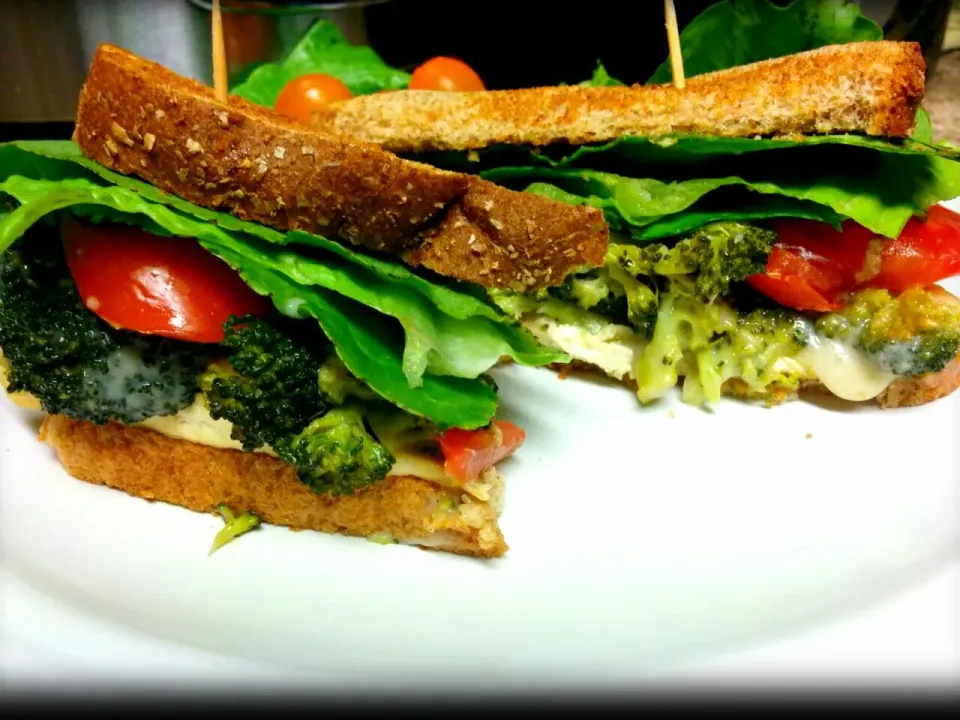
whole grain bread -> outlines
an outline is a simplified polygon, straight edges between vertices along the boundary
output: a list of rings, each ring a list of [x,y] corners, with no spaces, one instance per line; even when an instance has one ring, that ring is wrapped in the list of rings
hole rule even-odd
[[[399,153],[479,149],[497,144],[545,146],[554,143],[582,144],[607,141],[626,135],[654,137],[677,133],[697,133],[728,137],[781,136],[834,133],[858,133],[901,138],[911,133],[924,89],[925,62],[919,45],[911,42],[876,41],[836,45],[688,78],[685,89],[664,85],[595,88],[576,86],[461,93],[416,90],[373,94],[331,104],[315,115],[314,127],[349,135]]]
[[[278,459],[264,454],[216,448],[166,436],[151,430],[113,424],[100,426],[59,415],[45,416],[40,431],[40,440],[52,446],[66,471],[75,478],[117,489],[139,498],[181,506],[197,512],[212,513],[222,503],[236,511],[252,511],[268,524],[364,537],[388,535],[401,542],[453,553],[481,557],[501,557],[508,549],[498,525],[498,513],[490,504],[474,500],[464,501],[458,493],[419,478],[395,475],[352,495],[337,497],[317,494],[297,479],[295,470]]]
[[[610,233],[601,210],[575,206],[507,189],[473,177],[398,158],[376,146],[310,129],[236,96],[220,104],[210,88],[111,44],[99,46],[80,95],[74,138],[86,156],[115,171],[136,175],[159,188],[199,205],[232,213],[238,217],[280,229],[301,229],[395,255],[441,274],[491,287],[525,291],[559,284],[574,267],[602,264]]]

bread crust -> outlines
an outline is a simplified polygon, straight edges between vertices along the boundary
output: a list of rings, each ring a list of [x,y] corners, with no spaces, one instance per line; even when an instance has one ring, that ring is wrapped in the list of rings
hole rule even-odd
[[[387,532],[400,541],[454,553],[479,557],[500,557],[508,550],[497,521],[497,512],[488,504],[473,500],[464,501],[456,492],[415,477],[394,476],[348,496],[319,495],[298,480],[294,468],[266,454],[215,448],[166,436],[154,431],[111,423],[101,426],[59,415],[45,416],[40,431],[40,440],[52,446],[66,471],[75,478],[117,489],[140,498],[181,506],[198,512],[213,513],[221,502],[235,511],[252,511],[266,523],[316,531],[366,537]],[[458,507],[444,511],[438,505],[447,498]]]
[[[220,104],[209,88],[119,48],[102,44],[96,52],[79,100],[74,138],[86,156],[113,170],[138,177],[191,202],[283,230],[295,228],[361,245],[371,250],[399,255],[412,264],[488,287],[524,291],[558,284],[576,266],[602,264],[610,233],[602,212],[505,189],[474,177],[395,157],[377,146],[312,130],[236,96]],[[458,262],[452,264],[440,250],[459,247]],[[474,238],[468,250],[458,246]]]
[[[395,152],[480,149],[497,143],[543,146],[555,143],[583,144],[608,141],[626,135],[653,136],[687,133],[732,137],[781,136],[833,133],[863,133],[876,136],[905,137],[912,131],[925,84],[925,63],[920,46],[911,42],[877,41],[835,45],[689,78],[684,89],[664,85],[592,88],[575,86],[464,93],[436,91],[402,91],[363,96],[329,105],[315,116],[315,127],[369,141]]]

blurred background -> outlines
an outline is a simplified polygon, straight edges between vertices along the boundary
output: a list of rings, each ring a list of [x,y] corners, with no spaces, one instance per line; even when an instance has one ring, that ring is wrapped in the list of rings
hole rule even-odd
[[[627,3],[596,0],[567,12],[549,0],[486,0],[480,4],[447,0],[367,0],[332,2],[221,0],[232,84],[239,81],[260,63],[281,58],[316,18],[324,17],[336,22],[350,42],[370,44],[389,64],[410,70],[429,56],[456,55],[474,67],[491,89],[578,81],[589,76],[600,59],[612,75],[627,82],[643,82],[668,54],[661,1]],[[4,136],[69,136],[77,96],[97,44],[111,42],[161,63],[182,74],[211,83],[210,2],[203,0],[3,0],[0,4],[0,130]],[[888,38],[915,40],[923,46],[928,65],[928,105],[941,136],[960,144],[960,3],[956,0],[862,0],[858,3],[866,14],[882,25]],[[675,0],[680,27],[716,0]]]

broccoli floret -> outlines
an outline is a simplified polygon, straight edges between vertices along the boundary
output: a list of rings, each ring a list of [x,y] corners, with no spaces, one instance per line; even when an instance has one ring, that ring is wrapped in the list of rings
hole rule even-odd
[[[209,411],[214,418],[224,418],[233,424],[232,437],[249,450],[270,446],[282,460],[296,467],[300,480],[318,492],[347,493],[383,478],[395,461],[387,449],[366,430],[360,406],[339,407],[348,397],[378,402],[376,394],[348,371],[336,357],[331,344],[312,324],[273,316],[269,319],[233,318],[226,324],[224,345],[231,350],[228,361],[211,366],[200,380]]]
[[[768,229],[736,222],[720,222],[706,225],[691,236],[680,241],[674,245],[654,244],[640,246],[630,245],[611,245],[608,251],[607,265],[616,264],[632,277],[657,276],[672,278],[679,276],[694,276],[696,292],[709,301],[727,294],[732,283],[743,281],[747,276],[764,271],[777,234]]]
[[[255,450],[301,430],[314,418],[324,413],[332,403],[320,390],[318,379],[319,370],[331,351],[329,342],[319,334],[312,342],[298,342],[291,336],[279,329],[282,320],[278,318],[271,320],[247,318],[230,318],[225,325],[225,337],[222,344],[231,351],[228,362],[211,365],[199,380],[208,408],[214,419],[226,419],[233,424],[232,437],[247,450]]]
[[[679,376],[684,375],[682,394],[684,402],[697,405],[718,402],[724,383],[733,379],[740,380],[753,392],[763,394],[775,389],[789,391],[796,390],[804,376],[804,368],[792,359],[809,342],[809,325],[797,314],[784,309],[759,308],[740,314],[722,301],[706,302],[699,294],[692,279],[673,279],[661,297],[659,313],[651,341],[640,356],[635,371],[640,401],[647,403],[660,398],[678,383]]]
[[[660,297],[659,312],[650,341],[638,360],[635,370],[638,398],[645,404],[660,398],[677,385],[680,373],[688,377],[684,384],[697,381],[698,368],[697,357],[702,354],[705,359],[712,358],[711,362],[704,362],[704,393],[707,400],[716,401],[720,397],[719,387],[732,371],[732,362],[725,358],[729,353],[718,346],[724,334],[735,329],[737,321],[735,312],[722,303],[705,303],[698,297],[692,281],[677,279]],[[717,378],[707,378],[710,368],[716,369]]]
[[[739,316],[736,330],[731,335],[730,340],[732,351],[737,363],[736,377],[746,383],[751,390],[759,392],[772,388],[795,392],[804,376],[804,368],[791,359],[809,344],[811,327],[798,314],[781,308],[758,308]]]
[[[321,366],[318,372],[318,388],[321,394],[325,396],[334,404],[341,405],[349,398],[371,401],[378,401],[381,397],[369,387],[352,375],[340,359],[335,354],[331,354]]]
[[[634,278],[614,264],[603,268],[598,268],[576,275],[569,276],[564,283],[545,291],[549,297],[574,304],[581,308],[598,314],[618,324],[631,325],[643,335],[648,336],[656,316],[657,304],[656,290],[645,280]]]
[[[344,406],[335,408],[313,421],[298,434],[285,438],[273,446],[279,457],[298,468],[301,481],[320,493],[347,494],[384,478],[395,460],[388,450],[373,437],[366,428],[361,410],[355,407]]]
[[[628,274],[617,264],[609,264],[604,270],[610,278],[612,286],[621,290],[626,301],[626,320],[642,337],[649,337],[653,330],[658,312],[658,291],[652,280],[640,276],[636,277]]]
[[[945,302],[931,291],[914,287],[895,297],[886,290],[874,289],[864,290],[854,295],[842,311],[825,315],[817,320],[817,328],[824,336],[842,340],[861,349],[873,357],[880,366],[892,374],[902,376],[914,376],[940,371],[960,353],[960,308],[954,302]]]
[[[706,225],[695,233],[673,245],[659,243],[643,245],[611,244],[603,267],[579,271],[571,275],[559,286],[526,295],[492,292],[491,297],[503,310],[518,320],[525,313],[537,310],[552,317],[589,326],[590,317],[563,311],[580,308],[604,317],[616,323],[630,325],[642,338],[651,338],[656,325],[665,314],[661,307],[661,294],[677,283],[684,285],[680,295],[689,296],[690,307],[713,303],[718,297],[730,294],[746,277],[763,271],[776,238],[774,231],[742,223],[720,222]]]
[[[609,276],[603,269],[595,269],[581,275],[570,275],[561,285],[547,289],[548,295],[556,299],[574,303],[583,309],[595,312],[615,322],[623,323],[627,317],[627,299],[623,290],[617,283],[610,282]]]
[[[55,234],[40,224],[0,258],[0,345],[8,362],[9,392],[24,391],[36,397],[44,411],[100,424],[113,420],[133,424],[154,416],[174,415],[195,400],[200,372],[210,357],[200,346],[115,329],[84,307]]]

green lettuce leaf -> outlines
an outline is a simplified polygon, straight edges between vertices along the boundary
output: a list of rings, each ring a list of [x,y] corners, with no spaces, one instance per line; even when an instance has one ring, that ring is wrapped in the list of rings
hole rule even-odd
[[[243,221],[228,213],[214,211],[193,204],[134,177],[114,172],[86,157],[73,141],[54,140],[50,141],[16,141],[0,144],[0,180],[17,174],[30,178],[53,180],[87,179],[120,187],[135,193],[148,201],[163,204],[229,231],[243,232],[273,243],[285,243],[286,238],[284,233],[260,224]]]
[[[624,86],[624,83],[617,79],[610,76],[603,64],[599,61],[591,78],[578,84],[584,87]]]
[[[815,136],[799,142],[726,138],[686,137],[669,144],[632,136],[601,146],[583,146],[561,160],[531,153],[541,166],[489,167],[478,174],[494,182],[532,183],[545,180],[604,209],[612,209],[630,225],[643,225],[643,218],[661,218],[673,213],[699,209],[692,202],[723,186],[741,185],[752,191],[821,205],[836,215],[852,219],[879,234],[896,238],[910,217],[939,202],[960,196],[960,162],[924,147],[919,150],[848,136],[827,147],[826,138]],[[588,158],[592,168],[615,167],[617,174],[582,168]],[[754,155],[761,144],[781,151]],[[650,180],[648,173],[677,180]],[[830,222],[830,214],[824,210],[824,219]]]
[[[285,248],[239,245],[233,248],[234,254],[290,278],[299,286],[320,287],[333,291],[398,320],[405,333],[402,368],[410,386],[420,386],[426,373],[474,379],[496,364],[502,356],[509,356],[524,365],[541,365],[564,360],[565,355],[540,345],[527,331],[517,326],[506,324],[498,311],[476,298],[428,283],[382,261],[366,258],[363,263],[351,263],[339,247],[324,240],[330,254],[305,256]],[[387,271],[377,271],[384,265]]]
[[[933,144],[929,117],[922,109],[917,115],[917,126],[911,138],[899,140],[848,134],[824,135],[812,135],[797,139],[775,138],[749,138],[675,134],[652,138],[633,136],[624,136],[602,144],[580,145],[575,150],[556,152],[527,150],[531,162],[554,167],[586,166],[611,160],[647,165],[687,165],[763,152],[806,150],[828,146],[823,152],[832,152],[832,146],[840,146],[843,152],[865,151],[891,153],[910,156],[921,155],[937,157],[948,160],[960,157],[956,149],[944,144]],[[502,156],[508,154],[506,149],[493,149]],[[485,162],[484,167],[493,163],[491,158]]]
[[[627,136],[604,144],[536,149],[512,147],[487,148],[472,164],[450,152],[421,159],[567,202],[601,207],[614,228],[629,230],[635,240],[655,240],[686,232],[715,220],[743,220],[788,217],[818,219],[834,225],[848,217],[884,236],[895,237],[910,218],[936,203],[960,196],[960,152],[946,144],[935,144],[929,116],[921,109],[911,138],[898,140],[849,134],[811,136],[795,140],[772,138],[729,138],[679,134],[653,138]],[[838,0],[796,0],[782,8],[766,0],[722,0],[709,8],[688,24],[681,35],[685,69],[690,76],[832,44],[882,39],[883,31],[854,4]],[[594,87],[620,84],[599,64],[592,78],[580,84]],[[668,58],[649,82],[670,82],[671,70]],[[748,192],[729,192],[737,184]]]
[[[340,79],[356,95],[367,94],[386,89],[401,89],[407,87],[411,78],[408,73],[388,66],[370,47],[353,45],[346,41],[336,26],[330,20],[318,20],[309,29],[281,63],[266,63],[254,69],[242,83],[234,87],[231,92],[258,104],[272,108],[283,86],[289,81],[304,74],[317,73],[329,74]]]
[[[473,379],[497,363],[499,358],[507,355],[523,365],[540,365],[564,361],[565,355],[539,344],[527,330],[513,324],[489,300],[477,294],[428,281],[403,264],[367,255],[316,235],[299,231],[284,233],[262,225],[237,219],[233,215],[201,208],[135,178],[115,173],[85,158],[73,142],[10,143],[0,146],[0,178],[14,174],[60,181],[70,179],[103,180],[149,201],[165,205],[231,233],[241,233],[278,245],[310,246],[315,251],[311,260],[298,253],[265,249],[260,254],[280,258],[287,270],[311,276],[316,283],[398,319],[406,332],[403,367],[411,386],[418,387],[425,372]]]
[[[603,209],[612,229],[626,231],[633,240],[643,242],[661,240],[686,234],[709,223],[720,221],[740,221],[759,220],[781,217],[801,218],[822,221],[838,228],[843,218],[829,208],[812,203],[785,197],[754,195],[750,193],[726,193],[722,201],[713,202],[707,201],[695,203],[685,210],[668,215],[639,218],[641,222],[631,225],[618,208],[621,204],[629,206],[628,193],[615,194],[613,198],[594,195],[585,198],[548,183],[536,182],[526,187],[524,191],[576,205],[591,205]],[[635,207],[629,212],[635,219],[639,208]]]
[[[309,269],[310,261],[278,248],[181,213],[171,207],[148,202],[130,190],[114,186],[102,186],[83,178],[53,181],[13,175],[0,182],[0,191],[16,199],[21,205],[0,219],[0,254],[31,226],[51,212],[68,208],[74,214],[91,220],[125,222],[155,233],[196,238],[202,246],[234,267],[255,292],[270,296],[279,311],[292,316],[315,318],[334,344],[343,364],[386,400],[413,413],[427,417],[441,427],[478,428],[488,423],[498,407],[495,389],[486,378],[461,378],[424,373],[419,387],[411,386],[403,367],[404,344],[402,327],[347,294],[355,288],[330,290],[310,279],[336,284],[330,276],[321,278],[323,264],[315,262],[314,276],[302,269],[291,277],[282,257],[288,254]],[[469,338],[461,349],[471,350]]]
[[[844,0],[795,0],[782,8],[766,0],[721,0],[705,10],[684,27],[680,35],[681,50],[685,73],[688,77],[835,44],[883,39],[883,31],[875,22],[862,15],[858,5]],[[667,83],[673,81],[669,58],[661,64],[648,81],[652,83]]]

